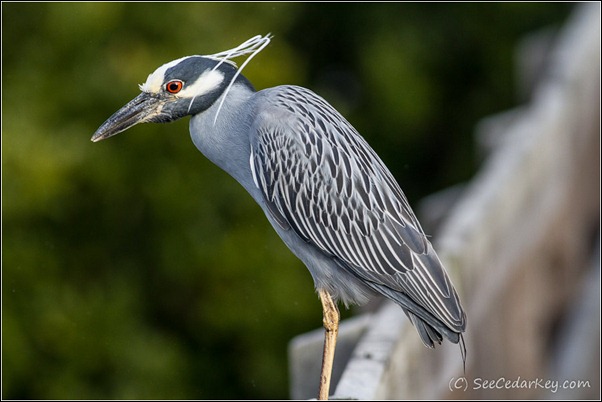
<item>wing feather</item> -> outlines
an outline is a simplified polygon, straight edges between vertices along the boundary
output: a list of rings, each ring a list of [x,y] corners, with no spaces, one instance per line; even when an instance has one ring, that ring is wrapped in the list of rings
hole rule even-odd
[[[370,287],[399,302],[408,311],[412,321],[423,319],[428,327],[419,326],[422,339],[427,334],[431,342],[437,340],[428,324],[446,333],[435,325],[440,321],[454,333],[463,332],[465,325],[465,316],[453,287],[398,184],[375,152],[346,120],[326,102],[309,90],[292,86],[271,88],[268,96],[264,96],[251,132],[251,169],[256,184],[262,192],[269,209],[281,217],[301,237],[337,260],[338,264],[360,278]]]

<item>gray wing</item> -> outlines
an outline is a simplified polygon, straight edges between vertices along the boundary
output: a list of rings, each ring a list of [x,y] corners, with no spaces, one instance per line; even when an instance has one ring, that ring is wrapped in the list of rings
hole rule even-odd
[[[422,334],[430,328],[418,328],[415,314],[437,329],[440,321],[455,333],[464,331],[465,317],[454,289],[398,184],[373,150],[348,122],[329,104],[309,90],[293,86],[270,88],[269,95],[261,97],[258,115],[252,127],[251,142],[251,167],[255,181],[274,217],[285,227],[291,227],[300,237],[321,249],[375,290],[399,302]]]

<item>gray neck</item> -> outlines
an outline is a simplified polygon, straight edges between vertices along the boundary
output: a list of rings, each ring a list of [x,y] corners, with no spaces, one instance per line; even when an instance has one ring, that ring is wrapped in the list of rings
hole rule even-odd
[[[193,116],[190,122],[191,138],[196,147],[212,162],[236,179],[255,199],[257,190],[252,178],[249,161],[250,151],[249,129],[253,118],[251,99],[254,93],[251,89],[243,85],[234,84],[228,93],[214,125],[215,116],[223,95],[215,101],[213,105],[202,113]]]

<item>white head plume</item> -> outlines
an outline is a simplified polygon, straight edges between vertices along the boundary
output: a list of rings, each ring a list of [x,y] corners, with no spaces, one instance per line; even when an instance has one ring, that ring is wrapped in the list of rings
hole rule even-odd
[[[215,71],[222,63],[226,62],[235,66],[237,65],[230,59],[249,54],[250,55],[236,72],[234,76],[225,91],[215,116],[214,123],[215,124],[224,101],[231,87],[238,76],[251,59],[265,48],[270,42],[272,37],[271,33],[264,36],[258,35],[249,39],[243,43],[232,49],[214,54],[205,56],[220,61],[214,68]]]

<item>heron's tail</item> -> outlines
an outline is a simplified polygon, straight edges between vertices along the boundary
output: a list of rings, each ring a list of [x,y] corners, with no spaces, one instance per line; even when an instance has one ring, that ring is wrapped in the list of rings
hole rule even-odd
[[[465,330],[466,321],[464,313],[461,311],[461,318],[457,325],[453,326],[444,322],[415,302],[402,292],[395,291],[385,286],[372,283],[371,286],[375,290],[400,305],[416,329],[424,345],[429,348],[434,348],[437,344],[441,344],[444,338],[455,344],[459,344],[464,365],[466,360],[466,349],[464,339],[462,334]]]
[[[408,298],[402,294],[404,300],[400,301],[399,295],[393,300],[400,305],[416,329],[424,345],[429,348],[433,348],[442,342],[444,337],[451,342],[459,345],[462,357],[464,374],[466,370],[466,347],[463,335],[465,327],[465,319],[463,326],[456,329],[451,328],[422,308],[414,303]],[[407,308],[413,304],[413,308],[418,308],[416,313],[409,308]]]

